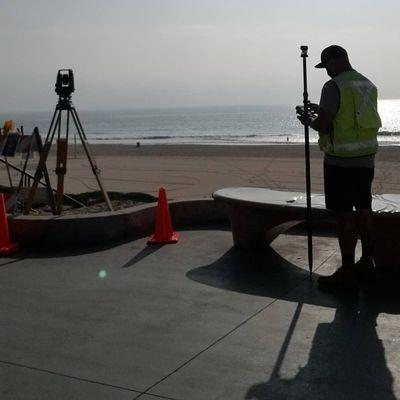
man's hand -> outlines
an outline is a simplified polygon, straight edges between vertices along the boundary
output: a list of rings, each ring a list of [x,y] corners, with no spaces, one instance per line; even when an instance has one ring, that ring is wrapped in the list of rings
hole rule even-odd
[[[316,118],[309,114],[303,114],[298,116],[297,115],[298,120],[304,125],[306,126],[310,126],[314,120]]]
[[[306,112],[304,112],[304,106],[300,105],[296,107],[296,112],[298,115],[297,117],[302,124],[306,126],[310,126],[314,129],[316,128],[315,127],[311,125],[315,122],[314,121],[318,119],[320,109],[318,104],[314,103],[308,103],[306,108]]]

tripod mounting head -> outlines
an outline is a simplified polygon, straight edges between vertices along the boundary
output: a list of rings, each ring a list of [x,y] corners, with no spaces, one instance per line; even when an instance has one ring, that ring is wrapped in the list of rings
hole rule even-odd
[[[74,75],[72,69],[60,69],[57,74],[57,77],[55,87],[55,92],[59,95],[61,99],[69,99],[71,95],[74,91],[75,90],[74,83]]]
[[[308,57],[308,46],[302,45],[304,46],[300,46],[301,51],[302,53],[301,52],[301,57]]]

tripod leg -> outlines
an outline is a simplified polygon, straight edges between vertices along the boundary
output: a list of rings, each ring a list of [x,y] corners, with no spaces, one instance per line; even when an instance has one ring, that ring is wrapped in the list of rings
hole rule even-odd
[[[46,162],[43,167],[43,173],[45,181],[47,191],[47,195],[53,214],[57,213],[56,212],[54,195],[49,176],[46,164]],[[43,150],[43,146],[42,142],[41,137],[37,131],[36,138],[37,147],[39,154],[42,154]],[[40,179],[38,183],[41,183]]]
[[[71,110],[71,114],[76,127],[76,129],[81,140],[84,149],[98,184],[101,191],[104,199],[110,211],[114,211],[112,205],[108,195],[104,187],[100,176],[100,172],[92,155],[91,154],[88,142],[81,123],[75,108],[72,105]]]
[[[70,103],[68,103],[67,114],[67,125],[66,130],[65,139],[61,139],[61,123],[58,127],[57,153],[57,162],[56,169],[57,181],[56,214],[61,214],[62,212],[64,196],[64,179],[67,172],[67,161],[68,147],[69,127],[70,107]]]
[[[68,145],[67,139],[59,138],[57,145],[57,162],[55,171],[57,175],[57,184],[56,207],[56,214],[61,214],[63,206],[64,184],[64,179],[66,172],[67,155]]]
[[[42,176],[43,170],[45,173],[46,183],[48,187],[48,193],[52,195],[49,197],[50,203],[54,213],[55,213],[54,198],[50,184],[49,176],[47,172],[46,163],[50,150],[53,138],[55,133],[58,126],[61,122],[61,110],[57,107],[56,107],[46,139],[45,143],[42,149],[39,149],[40,157],[38,165],[35,173],[34,180],[32,184],[24,210],[24,215],[28,215],[32,206],[33,201],[37,188]],[[54,120],[56,122],[54,125]]]
[[[9,181],[10,187],[13,188],[13,184],[10,171],[9,167],[8,162],[7,156],[3,157],[5,158],[6,164],[6,169]]]
[[[61,215],[63,207],[64,185],[64,180],[66,172],[67,157],[68,149],[69,128],[70,116],[70,110],[68,107],[67,111],[66,126],[66,137],[61,139],[60,132],[61,134],[60,123],[58,131],[57,149],[56,170],[55,170],[57,177],[57,184],[56,207],[56,214]]]
[[[26,183],[26,170],[29,158],[30,158],[32,146],[32,142],[37,131],[37,127],[36,129],[35,127],[34,132],[30,138],[30,141],[28,146],[23,168],[19,182],[18,187],[15,193],[14,213],[16,213],[18,204],[18,198],[25,180]]]

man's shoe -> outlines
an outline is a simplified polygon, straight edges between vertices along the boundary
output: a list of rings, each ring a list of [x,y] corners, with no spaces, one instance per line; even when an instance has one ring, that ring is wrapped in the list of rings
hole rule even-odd
[[[320,276],[318,279],[318,288],[322,290],[344,289],[345,290],[353,289],[357,287],[355,276],[353,268],[347,267],[339,267],[333,274],[329,276]]]

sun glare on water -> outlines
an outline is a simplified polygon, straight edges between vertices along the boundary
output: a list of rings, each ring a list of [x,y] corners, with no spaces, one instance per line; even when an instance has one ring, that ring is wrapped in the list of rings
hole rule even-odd
[[[379,133],[388,135],[388,136],[400,134],[400,99],[384,99],[378,101],[378,109],[382,122],[382,126]]]

